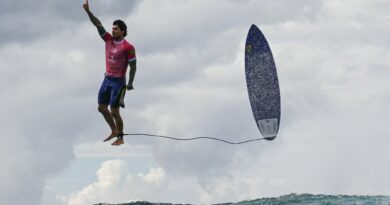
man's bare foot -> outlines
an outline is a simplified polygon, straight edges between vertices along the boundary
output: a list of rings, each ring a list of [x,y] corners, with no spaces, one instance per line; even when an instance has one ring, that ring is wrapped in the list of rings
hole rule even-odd
[[[118,145],[124,144],[123,135],[124,134],[119,134],[118,137],[119,138],[110,145],[116,146],[120,146]]]
[[[116,132],[112,132],[105,140],[104,138],[104,142],[106,142],[110,140],[115,137],[118,137],[118,133]]]

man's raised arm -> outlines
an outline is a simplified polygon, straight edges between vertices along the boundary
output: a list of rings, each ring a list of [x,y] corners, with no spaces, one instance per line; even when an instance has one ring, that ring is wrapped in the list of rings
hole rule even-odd
[[[103,26],[99,19],[95,17],[92,13],[89,8],[89,5],[88,0],[86,0],[84,4],[83,3],[83,7],[87,13],[92,23],[95,25],[98,30],[98,31],[101,36],[106,33],[106,31]]]

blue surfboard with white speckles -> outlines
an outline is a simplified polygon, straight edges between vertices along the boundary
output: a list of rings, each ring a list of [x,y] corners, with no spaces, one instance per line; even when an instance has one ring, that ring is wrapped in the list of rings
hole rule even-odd
[[[245,50],[245,72],[249,98],[253,114],[257,125],[264,138],[268,140],[273,140],[277,135],[280,123],[281,108],[280,91],[276,67],[270,47],[264,35],[256,25],[252,25],[247,36]]]

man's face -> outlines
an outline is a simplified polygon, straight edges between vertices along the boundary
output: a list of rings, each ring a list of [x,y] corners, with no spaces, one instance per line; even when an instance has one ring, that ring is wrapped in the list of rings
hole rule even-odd
[[[121,31],[119,27],[117,25],[113,25],[112,30],[112,34],[113,38],[119,38],[123,37],[124,31]]]

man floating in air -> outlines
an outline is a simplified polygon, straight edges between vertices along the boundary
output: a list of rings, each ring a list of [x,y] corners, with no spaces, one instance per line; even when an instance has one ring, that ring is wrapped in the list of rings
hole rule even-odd
[[[123,144],[123,121],[120,115],[120,107],[124,108],[124,97],[127,90],[133,90],[133,82],[136,71],[136,60],[135,49],[133,45],[127,42],[124,38],[127,34],[127,25],[121,20],[113,21],[112,34],[107,32],[100,21],[93,15],[89,8],[88,0],[86,0],[83,6],[93,24],[97,29],[101,37],[105,42],[106,68],[105,76],[99,91],[98,98],[98,110],[104,117],[111,129],[111,134],[103,140],[105,142],[117,137],[117,140],[111,144],[117,146]],[[127,65],[130,65],[129,80],[126,86],[126,77]],[[109,105],[111,109],[107,109]]]

